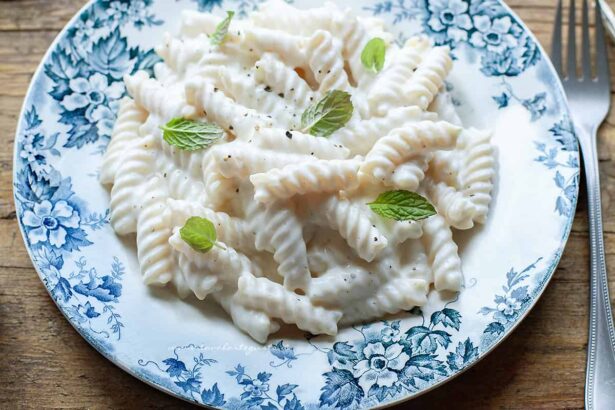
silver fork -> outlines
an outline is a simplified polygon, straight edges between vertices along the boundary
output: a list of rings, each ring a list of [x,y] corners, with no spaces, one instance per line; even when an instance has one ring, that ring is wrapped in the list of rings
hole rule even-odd
[[[559,0],[553,37],[552,59],[564,86],[583,156],[588,195],[591,259],[590,313],[585,395],[586,410],[615,410],[615,330],[609,296],[602,225],[600,186],[597,150],[597,130],[605,119],[610,107],[610,82],[607,50],[600,8],[596,0],[595,77],[592,72],[588,0],[583,0],[582,33],[582,58],[581,75],[577,76],[575,26],[576,26],[575,1],[571,0],[570,9],[566,74],[562,66],[562,2]]]

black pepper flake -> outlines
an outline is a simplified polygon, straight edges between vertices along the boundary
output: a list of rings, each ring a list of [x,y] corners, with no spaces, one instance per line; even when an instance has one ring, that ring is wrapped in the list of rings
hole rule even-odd
[[[235,192],[238,193],[239,193],[239,188],[236,188]]]
[[[284,93],[280,92],[282,93],[279,93],[278,95],[280,98],[284,98],[285,97]]]
[[[331,72],[331,70],[329,70],[328,69],[327,74],[330,74]]]
[[[163,175],[164,178],[167,178],[167,174],[166,171]]]
[[[290,91],[293,92],[295,91],[295,88],[291,88]]]
[[[218,92],[219,91],[217,87],[215,89],[214,87],[214,92]]]
[[[314,152],[312,152],[309,154],[313,156],[314,154]]]
[[[310,97],[310,101],[313,101],[314,99],[314,97]]]
[[[291,132],[290,131],[286,131],[285,135],[286,135],[287,138],[292,139],[293,136]]]
[[[271,90],[273,89],[269,86],[266,86],[264,89],[264,91],[269,92],[273,91]]]
[[[235,128],[231,125],[229,125],[229,130],[233,131],[234,129]]]
[[[244,112],[244,117],[247,117],[248,115],[247,111],[245,114]]]
[[[253,52],[254,51],[252,47],[251,49],[250,47],[249,52]],[[258,65],[257,68],[258,70]]]
[[[376,237],[374,237],[374,241],[377,242],[378,240],[378,238]]]
[[[318,73],[321,74],[322,72],[322,70],[318,70]]]

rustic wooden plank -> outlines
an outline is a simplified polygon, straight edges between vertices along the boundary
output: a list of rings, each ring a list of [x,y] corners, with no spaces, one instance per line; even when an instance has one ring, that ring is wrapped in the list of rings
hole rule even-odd
[[[64,24],[83,4],[83,0],[3,0],[0,6],[0,135],[0,230],[0,356],[0,408],[153,408],[164,409],[187,408],[191,406],[165,395],[134,379],[97,354],[74,330],[55,307],[31,266],[16,224],[12,196],[12,143],[19,109],[30,78],[47,47]],[[459,378],[403,407],[414,409],[451,407],[481,409],[583,408],[583,393],[588,303],[588,234],[585,197],[582,193],[577,215],[566,251],[552,283],[537,306],[513,334],[487,358]],[[600,157],[603,186],[607,256],[609,265],[615,269],[615,111],[601,131]],[[523,18],[544,45],[549,45],[555,0],[511,0],[507,2]],[[611,288],[615,286],[615,275],[611,274]],[[615,78],[615,60],[611,68]]]

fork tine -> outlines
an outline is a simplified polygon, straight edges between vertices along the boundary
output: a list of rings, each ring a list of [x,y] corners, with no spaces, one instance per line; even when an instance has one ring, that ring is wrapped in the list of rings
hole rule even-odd
[[[583,0],[582,30],[582,78],[587,79],[592,79],[592,70],[590,37],[589,18],[588,0]]]
[[[553,64],[560,77],[562,76],[562,0],[558,0],[556,15],[553,32],[552,39],[552,49],[551,56]]]
[[[576,76],[576,13],[575,0],[571,0],[570,3],[569,15],[568,40],[567,72],[567,78],[575,78]]]
[[[602,18],[602,13],[600,5],[597,0],[595,1],[596,16],[596,38],[595,42],[596,52],[596,79],[610,83],[608,59],[608,54]]]

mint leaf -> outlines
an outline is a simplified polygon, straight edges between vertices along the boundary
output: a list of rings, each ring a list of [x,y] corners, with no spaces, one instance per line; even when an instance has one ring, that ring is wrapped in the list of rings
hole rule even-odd
[[[336,90],[331,90],[322,99],[306,109],[301,118],[301,127],[303,132],[309,132],[311,135],[327,137],[345,125],[351,119],[353,112],[353,106],[350,98],[350,94],[344,91]]]
[[[163,138],[165,142],[182,150],[193,151],[209,147],[211,145],[223,136],[224,132],[218,125],[210,123],[191,120],[179,117],[171,120],[165,125],[160,128],[163,130]]]
[[[214,225],[211,221],[205,218],[197,217],[191,217],[186,222],[182,228],[180,228],[180,237],[194,250],[198,252],[205,253],[209,251],[216,243],[217,236]]]
[[[386,49],[386,45],[383,39],[377,37],[370,40],[365,46],[362,52],[361,57],[361,61],[365,68],[373,72],[378,73],[383,69],[385,60]]]
[[[227,11],[227,17],[218,24],[213,34],[209,38],[211,44],[215,46],[219,45],[223,43],[228,32],[231,21],[234,15],[234,11]]]
[[[429,203],[427,199],[416,193],[404,190],[398,190],[394,191],[390,191],[380,194],[376,200],[368,205],[375,213],[386,218],[398,221],[418,221],[429,217],[437,213],[433,205]]]

